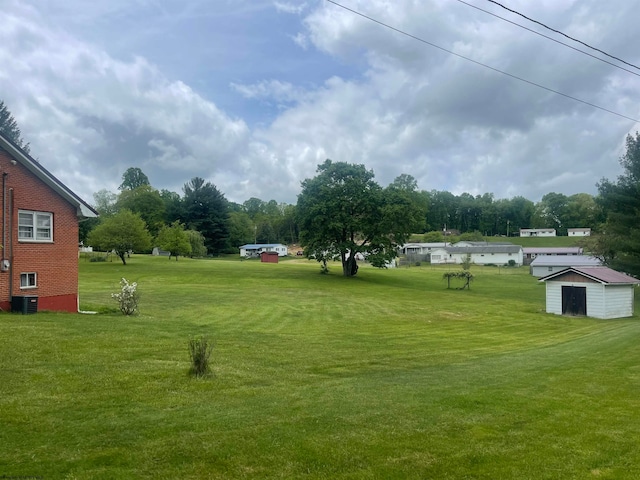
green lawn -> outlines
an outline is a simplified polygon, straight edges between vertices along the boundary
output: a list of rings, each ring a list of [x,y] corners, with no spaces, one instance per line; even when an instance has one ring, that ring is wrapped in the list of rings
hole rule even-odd
[[[557,237],[485,237],[486,240],[490,242],[508,242],[525,247],[567,247],[578,246],[584,237],[555,236]]]
[[[544,289],[525,269],[475,267],[471,291],[447,290],[441,275],[447,270],[430,266],[383,270],[363,266],[356,278],[343,279],[339,265],[332,265],[330,275],[320,275],[318,263],[294,260],[274,265],[256,261],[174,260],[135,256],[129,264],[81,262],[81,309],[101,312],[95,315],[39,313],[35,315],[0,314],[0,478],[24,476],[69,479],[227,479],[231,478],[386,479],[476,479],[640,478],[640,318],[612,320],[561,317],[544,314]],[[187,341],[200,333],[214,338],[213,378],[190,379]],[[141,314],[130,319],[119,314],[110,296],[123,276],[140,284]]]

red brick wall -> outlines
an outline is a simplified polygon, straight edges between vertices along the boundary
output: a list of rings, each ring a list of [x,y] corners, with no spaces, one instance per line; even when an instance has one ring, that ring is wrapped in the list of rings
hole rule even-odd
[[[76,208],[69,203],[20,164],[12,165],[10,156],[0,149],[0,205],[2,205],[2,172],[7,173],[6,182],[6,214],[5,237],[0,242],[5,246],[1,257],[12,260],[10,272],[0,272],[0,308],[6,310],[10,308],[11,295],[38,295],[38,310],[50,310],[77,311],[78,275],[78,222]],[[34,243],[18,241],[18,213],[19,209],[53,213],[53,243]],[[37,276],[37,288],[20,289],[20,273],[35,272]],[[13,281],[12,292],[10,292],[10,275]],[[13,195],[13,210],[10,202]],[[0,227],[3,220],[0,216]],[[9,258],[12,252],[13,258]]]

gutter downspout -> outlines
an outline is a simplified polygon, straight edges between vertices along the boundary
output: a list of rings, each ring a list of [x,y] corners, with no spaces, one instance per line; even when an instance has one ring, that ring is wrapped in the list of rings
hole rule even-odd
[[[13,223],[14,201],[13,188],[9,188],[9,230],[10,234],[9,239],[9,296],[11,301],[13,294]]]
[[[2,260],[5,260],[5,256],[6,252],[5,248],[6,246],[6,190],[6,181],[8,174],[7,172],[3,172],[2,179],[2,193],[3,197],[2,204],[3,211],[2,220]]]

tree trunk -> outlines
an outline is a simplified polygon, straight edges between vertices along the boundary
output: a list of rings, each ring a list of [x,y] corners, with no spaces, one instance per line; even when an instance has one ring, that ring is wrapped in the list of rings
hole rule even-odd
[[[117,252],[118,256],[119,256],[123,263],[123,265],[126,265],[125,254],[124,252]]]
[[[358,267],[357,262],[355,256],[351,255],[347,258],[342,261],[343,271],[343,275],[348,277],[357,275]]]

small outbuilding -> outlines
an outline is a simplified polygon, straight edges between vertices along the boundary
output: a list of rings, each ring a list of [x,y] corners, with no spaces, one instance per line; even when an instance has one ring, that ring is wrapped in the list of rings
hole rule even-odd
[[[585,316],[603,319],[619,318],[632,316],[634,311],[634,286],[640,283],[637,279],[603,266],[594,267],[570,267],[543,277],[539,281],[546,283],[546,312],[561,315]]]
[[[279,257],[278,252],[272,251],[264,251],[260,253],[261,262],[264,263],[278,263],[279,259]]]

